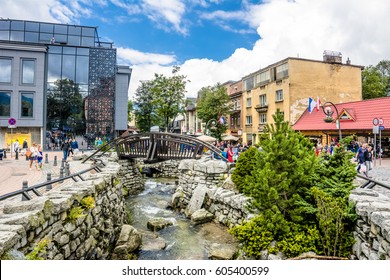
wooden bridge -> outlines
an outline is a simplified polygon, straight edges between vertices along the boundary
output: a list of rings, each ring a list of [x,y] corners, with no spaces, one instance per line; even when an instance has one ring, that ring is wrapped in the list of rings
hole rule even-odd
[[[102,146],[84,161],[87,161],[89,158],[96,157],[98,153],[104,153],[114,147],[120,159],[126,159],[144,158],[144,162],[151,163],[174,159],[174,160],[189,159],[198,159],[201,157],[205,150],[209,150],[219,156],[223,160],[227,161],[222,155],[220,150],[214,146],[193,136],[170,133],[153,132],[149,133],[134,134],[117,138]]]

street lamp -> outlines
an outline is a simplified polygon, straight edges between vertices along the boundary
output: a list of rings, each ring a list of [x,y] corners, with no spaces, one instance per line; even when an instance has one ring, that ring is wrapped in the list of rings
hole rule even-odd
[[[321,106],[321,107],[323,111],[326,116],[324,119],[324,120],[326,123],[330,123],[334,121],[333,115],[334,111],[333,112],[331,106],[333,107],[336,113],[336,126],[338,126],[339,134],[339,141],[343,140],[342,139],[341,127],[340,122],[338,118],[339,117],[339,113],[337,108],[332,102],[328,101]]]
[[[210,119],[206,124],[206,135],[209,135],[209,130],[208,128],[211,121],[211,126],[214,127],[216,126],[217,122],[215,119]]]

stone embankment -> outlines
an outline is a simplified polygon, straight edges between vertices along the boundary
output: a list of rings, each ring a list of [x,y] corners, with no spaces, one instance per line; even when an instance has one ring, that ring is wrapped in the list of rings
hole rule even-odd
[[[350,196],[350,200],[356,203],[355,209],[359,217],[356,224],[354,235],[356,242],[353,247],[353,253],[356,258],[360,260],[390,260],[390,197],[384,195],[374,190],[357,188]]]
[[[252,216],[249,212],[247,208],[249,202],[249,198],[223,186],[228,173],[228,167],[225,162],[207,159],[201,160],[182,160],[178,168],[180,173],[179,180],[179,187],[173,196],[172,201],[174,207],[182,210],[189,218],[196,212],[196,223],[200,219],[198,210],[203,208],[209,212],[214,216],[214,221],[230,227],[240,224]],[[205,220],[210,220],[210,215],[204,211]]]
[[[85,180],[54,189],[43,196],[27,201],[10,202],[5,205],[3,212],[0,216],[0,254],[4,259],[10,254],[24,257],[35,250],[37,256],[44,259],[60,260],[67,259],[105,259],[110,258],[110,251],[118,238],[120,232],[127,219],[123,188],[124,184],[130,189],[137,189],[143,186],[142,181],[135,180],[133,176],[123,176],[123,167],[113,159],[105,160],[106,165],[100,173],[84,175]],[[131,170],[132,175],[136,174],[135,170]],[[121,181],[117,178],[122,175]]]

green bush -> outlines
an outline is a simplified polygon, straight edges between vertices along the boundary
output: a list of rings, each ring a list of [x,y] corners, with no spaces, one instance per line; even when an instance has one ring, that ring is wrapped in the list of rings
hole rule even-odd
[[[235,168],[235,169],[231,177],[232,180],[239,191],[243,191],[245,183],[245,177],[250,176],[256,165],[256,160],[259,152],[257,148],[255,147],[250,147],[249,149],[239,155]]]

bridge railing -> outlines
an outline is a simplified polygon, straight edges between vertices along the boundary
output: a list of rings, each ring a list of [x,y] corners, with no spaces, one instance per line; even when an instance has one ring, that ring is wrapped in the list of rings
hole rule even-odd
[[[80,171],[76,173],[70,174],[68,176],[60,177],[56,179],[52,180],[48,180],[45,182],[41,183],[28,187],[28,182],[24,181],[21,189],[16,191],[5,194],[0,196],[0,201],[8,199],[16,196],[21,195],[22,201],[26,200],[30,200],[34,197],[30,194],[32,193],[36,196],[42,196],[40,189],[46,186],[45,190],[48,191],[52,189],[52,184],[65,182],[65,180],[72,179],[75,183],[79,180],[84,181],[82,174],[95,170],[97,172],[101,172],[101,167],[106,166],[102,160],[96,159],[94,162],[93,166],[84,170]],[[96,162],[99,161],[99,163]]]
[[[227,161],[222,155],[221,151],[209,143],[200,140],[192,136],[178,134],[159,132],[155,132],[153,133],[146,133],[134,134],[116,138],[105,144],[83,161],[84,162],[94,157],[100,157],[108,150],[115,149],[119,158],[143,158],[148,162],[159,161],[173,159],[182,159],[191,158],[196,159],[202,156],[205,147],[214,153],[219,155],[222,160]]]
[[[377,184],[379,186],[387,189],[390,190],[390,186],[367,177],[359,174],[357,174],[357,177],[363,179],[367,181],[359,187],[362,188],[370,189],[374,188]]]

